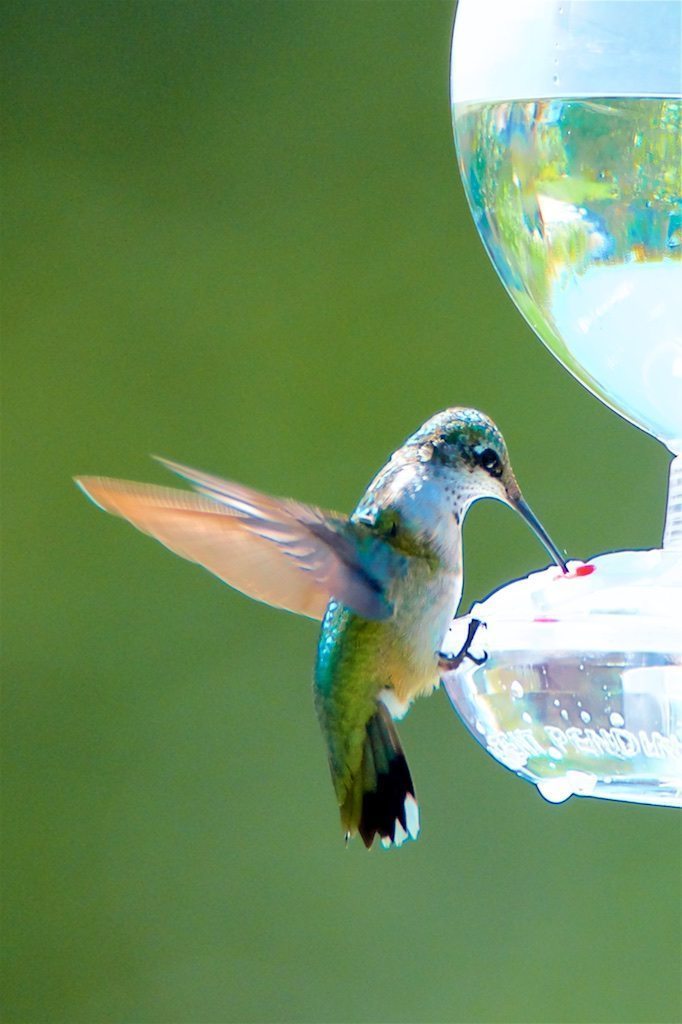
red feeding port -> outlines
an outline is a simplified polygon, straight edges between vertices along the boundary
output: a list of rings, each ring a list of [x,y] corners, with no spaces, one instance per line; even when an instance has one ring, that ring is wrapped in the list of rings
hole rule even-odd
[[[578,577],[591,575],[595,570],[595,566],[592,564],[584,564],[577,567],[574,571],[574,575]]]
[[[595,570],[595,565],[587,563],[578,566],[565,573],[556,576],[556,579],[572,579],[591,575]]]
[[[567,575],[591,575],[594,571],[594,565],[580,565],[576,568],[572,569]]]

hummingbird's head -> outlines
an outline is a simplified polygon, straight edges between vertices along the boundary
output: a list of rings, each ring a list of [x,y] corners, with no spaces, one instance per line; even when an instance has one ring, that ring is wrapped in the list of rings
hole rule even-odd
[[[524,500],[512,469],[506,445],[498,428],[490,418],[478,410],[462,407],[455,407],[436,414],[419,428],[406,442],[405,449],[414,449],[418,461],[429,464],[445,491],[453,514],[459,523],[470,505],[480,498],[489,497],[499,500],[515,509],[534,531],[558,565],[566,572],[564,559]]]
[[[405,446],[416,450],[417,458],[433,467],[434,475],[440,476],[454,500],[453,511],[459,518],[472,502],[482,497],[491,497],[512,504],[518,490],[503,437],[494,422],[484,414],[475,409],[456,407],[436,414],[408,439]]]

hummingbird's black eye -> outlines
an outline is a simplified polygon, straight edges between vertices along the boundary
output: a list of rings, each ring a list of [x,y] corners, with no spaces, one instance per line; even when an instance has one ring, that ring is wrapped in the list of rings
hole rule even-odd
[[[502,462],[499,455],[494,449],[486,448],[480,454],[477,460],[484,470],[494,477],[500,477],[502,474]]]

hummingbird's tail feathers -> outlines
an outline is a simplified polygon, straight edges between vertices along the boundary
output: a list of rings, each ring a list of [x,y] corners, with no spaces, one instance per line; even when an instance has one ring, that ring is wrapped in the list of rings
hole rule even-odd
[[[170,464],[194,483],[200,493],[101,477],[76,477],[76,484],[102,509],[123,518],[182,557],[199,564],[235,588],[260,601],[320,620],[333,597],[368,619],[388,618],[392,610],[381,584],[364,567],[352,538],[344,534],[346,521],[340,516],[284,499],[273,498],[237,484],[203,476]]]
[[[399,846],[408,839],[416,839],[419,833],[419,812],[409,768],[394,726],[386,707],[379,702],[376,712],[367,723],[361,768],[352,782],[341,810],[342,821],[348,837],[358,832],[369,850],[376,835],[384,847]]]

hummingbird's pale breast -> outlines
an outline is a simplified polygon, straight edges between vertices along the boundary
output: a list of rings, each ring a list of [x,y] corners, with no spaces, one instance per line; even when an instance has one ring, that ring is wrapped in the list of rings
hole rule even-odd
[[[376,505],[377,495],[396,514],[397,532],[393,541],[406,557],[405,574],[395,578],[388,588],[388,597],[394,613],[385,624],[390,639],[386,653],[386,687],[393,690],[397,702],[391,705],[392,714],[397,718],[416,696],[430,693],[439,683],[437,655],[460,600],[462,586],[461,533],[457,521],[457,482],[447,469],[419,461],[405,462],[396,456],[372,485],[360,503],[356,514],[362,519],[368,502]]]

